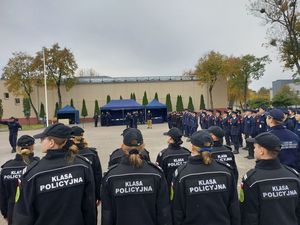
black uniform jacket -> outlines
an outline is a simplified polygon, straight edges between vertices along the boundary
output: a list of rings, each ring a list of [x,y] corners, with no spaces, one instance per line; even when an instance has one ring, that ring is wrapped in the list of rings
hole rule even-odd
[[[162,168],[166,177],[168,186],[168,190],[170,190],[171,184],[175,170],[180,166],[186,163],[190,154],[191,154],[189,150],[181,146],[170,144],[167,148],[161,151],[158,155],[156,161],[158,165]]]
[[[97,151],[93,148],[83,148],[80,144],[76,146],[79,148],[78,154],[85,157],[91,162],[91,166],[93,171],[95,182],[96,200],[100,200],[100,191],[102,176],[102,169],[101,165]]]
[[[96,205],[94,179],[90,163],[86,159],[81,156],[76,155],[73,161],[66,161],[67,150],[59,150],[48,150],[46,156],[42,158],[39,162],[31,164],[23,175],[21,182],[21,190],[20,197],[16,199],[13,220],[14,225],[85,225],[96,225]]]
[[[119,163],[124,155],[125,155],[122,149],[121,148],[117,148],[119,149],[114,150],[111,154],[109,158],[108,167],[110,167],[114,165]],[[144,160],[149,161],[150,161],[150,159],[149,152],[145,149],[141,151],[140,150],[140,155],[142,156]]]
[[[242,219],[242,225],[300,225],[300,182],[298,173],[293,168],[282,165],[277,158],[276,160],[260,160],[256,162],[256,166],[245,175],[242,181],[242,187],[240,196]]]
[[[174,225],[238,225],[240,224],[240,216],[238,199],[234,176],[230,165],[226,163],[213,160],[211,165],[204,165],[200,157],[198,156],[191,156],[186,164],[180,167],[176,170],[173,185],[174,192],[173,207],[173,219]]]
[[[224,145],[223,145],[219,142],[214,142],[214,145],[213,145],[211,154],[214,159],[218,161],[222,161],[228,163],[233,169],[234,176],[236,184],[237,184],[238,180],[238,171],[236,163],[234,153],[233,155],[231,147]]]
[[[102,209],[102,225],[140,225],[144,224],[151,225],[170,225],[172,224],[166,180],[160,168],[150,162],[143,160],[143,164],[141,167],[137,168],[130,165],[127,157],[123,157],[120,163],[110,168],[103,178],[101,191]]]
[[[21,155],[20,154],[16,154],[15,159],[11,160],[8,161],[1,166],[2,170],[1,169],[0,184],[0,202],[1,212],[3,216],[3,217],[8,219],[8,224],[11,224],[12,220],[13,208],[15,203],[15,199],[16,191],[18,184],[18,180],[21,179],[22,174],[23,170],[27,165],[23,160]],[[29,162],[38,161],[39,159],[38,157],[34,157],[31,153],[28,158]]]

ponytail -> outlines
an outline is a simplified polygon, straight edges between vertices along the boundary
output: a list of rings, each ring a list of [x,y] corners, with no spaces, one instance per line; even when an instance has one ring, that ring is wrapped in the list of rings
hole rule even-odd
[[[21,155],[22,158],[24,163],[27,165],[31,164],[30,163],[30,161],[29,157],[33,152],[34,148],[32,144],[31,146],[21,147],[22,146],[17,146],[17,153]]]
[[[83,148],[88,148],[88,143],[84,137],[82,136],[74,136],[74,140],[75,142],[80,144]]]
[[[200,153],[200,156],[202,160],[205,165],[209,165],[213,162],[212,161],[211,153],[207,151],[204,151]]]
[[[137,168],[141,167],[143,165],[143,161],[140,154],[140,151],[144,150],[144,145],[139,146],[137,147],[133,147],[127,146],[123,144],[122,146],[122,150],[123,150],[126,156],[127,157],[128,157],[130,165]]]

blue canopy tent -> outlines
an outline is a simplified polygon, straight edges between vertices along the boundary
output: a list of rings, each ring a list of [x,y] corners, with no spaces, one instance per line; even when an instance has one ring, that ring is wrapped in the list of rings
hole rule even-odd
[[[144,112],[145,108],[143,105],[141,105],[134,100],[130,99],[126,99],[124,100],[112,100],[104,106],[100,107],[100,110],[102,115],[107,113],[108,111],[111,115],[111,120],[110,125],[124,125],[125,123],[125,117],[127,113],[127,112],[142,111]],[[101,121],[102,126],[103,125],[103,121]]]
[[[162,123],[166,121],[167,121],[167,107],[166,105],[161,103],[155,99],[154,99],[146,106],[147,114],[149,110],[150,111],[152,115],[152,123]]]
[[[57,115],[57,119],[69,119],[70,124],[79,124],[80,122],[79,114],[79,110],[76,109],[68,105],[66,105],[66,106],[59,110],[58,109]]]

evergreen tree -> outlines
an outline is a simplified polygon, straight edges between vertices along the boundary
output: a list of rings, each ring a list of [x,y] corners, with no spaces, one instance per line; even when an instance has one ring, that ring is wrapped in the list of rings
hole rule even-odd
[[[136,101],[136,96],[134,92],[132,96],[134,97],[132,99]]]
[[[85,99],[83,99],[82,106],[81,116],[85,118],[88,114],[86,106]]]
[[[133,95],[134,94],[130,93],[130,99],[133,99]]]
[[[106,103],[108,103],[112,100],[111,99],[110,95],[107,95],[107,98]]]
[[[154,99],[157,99],[155,100],[159,101],[157,92],[156,91]]]
[[[95,106],[94,111],[94,115],[99,115],[99,107],[98,100],[95,100]]]
[[[74,108],[75,108],[74,105],[72,97],[70,101],[70,106]]]
[[[188,109],[189,110],[192,112],[194,111],[194,107],[193,103],[192,98],[193,97],[189,96]]]
[[[180,112],[184,110],[183,100],[181,94],[180,97]]]
[[[180,110],[180,95],[177,96],[176,107],[176,111],[179,112]]]
[[[0,99],[0,119],[2,119],[3,115],[3,110],[4,112],[3,108],[2,99]]]
[[[148,103],[148,101],[146,92],[145,90],[142,103],[143,105],[147,105]]]
[[[166,102],[167,110],[168,112],[172,112],[172,105],[171,98],[170,94],[167,94],[166,98]]]
[[[205,105],[204,98],[203,94],[201,94],[200,103],[200,110],[201,110],[205,109]]]
[[[31,113],[31,109],[30,102],[29,98],[23,98],[23,111],[24,115],[28,120],[30,117]]]
[[[120,94],[120,100],[123,100],[122,96]]]
[[[44,105],[45,104],[41,103],[39,117],[44,119],[46,114],[45,112]]]
[[[56,102],[55,107],[54,117],[57,117],[57,113],[59,109],[59,105],[58,102]]]

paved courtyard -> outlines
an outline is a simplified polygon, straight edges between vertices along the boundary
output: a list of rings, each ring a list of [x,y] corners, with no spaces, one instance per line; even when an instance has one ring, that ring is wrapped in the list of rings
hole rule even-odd
[[[109,154],[114,150],[120,146],[122,142],[122,136],[120,135],[125,127],[121,126],[107,127],[93,127],[93,124],[89,123],[90,124],[80,124],[85,130],[85,136],[88,142],[92,147],[96,147],[99,154],[102,166],[103,171],[106,171],[107,169]],[[154,124],[152,129],[148,129],[144,124],[138,127],[142,132],[144,137],[144,141],[146,145],[146,149],[150,152],[151,160],[155,161],[156,157],[160,150],[161,150],[167,146],[166,140],[167,140],[166,136],[163,136],[163,132],[168,130],[167,123],[163,124]],[[14,154],[10,153],[11,149],[8,140],[8,131],[0,132],[0,163],[1,165],[6,161],[14,157]],[[240,177],[239,181],[240,183],[241,178],[245,173],[248,170],[254,166],[254,160],[250,160],[243,158],[247,155],[247,151],[243,150],[240,150],[240,154],[236,156],[237,165],[239,170]],[[34,130],[30,131],[19,131],[19,137],[24,134],[33,135],[42,131],[43,130]],[[37,139],[36,143],[35,154],[40,157],[43,157],[43,153],[41,153],[39,141]],[[184,137],[184,144],[183,144],[186,148],[190,149],[190,143],[185,141]],[[6,224],[4,220],[0,217],[0,225]]]

